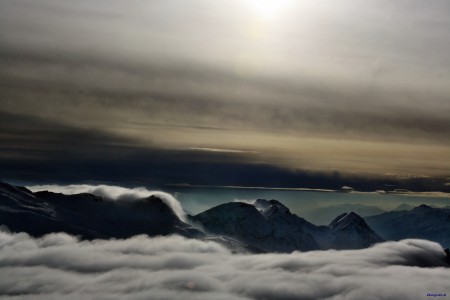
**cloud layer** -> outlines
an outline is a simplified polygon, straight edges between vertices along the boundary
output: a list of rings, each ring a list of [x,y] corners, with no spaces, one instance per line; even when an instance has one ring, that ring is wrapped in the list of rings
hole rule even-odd
[[[320,251],[304,253],[249,255],[233,255],[217,243],[186,239],[176,236],[150,238],[146,236],[138,236],[124,240],[108,240],[82,241],[63,233],[49,235],[36,239],[23,233],[13,234],[2,231],[0,235],[0,293],[9,298],[28,299],[209,299],[423,299],[427,293],[448,293],[448,281],[450,269],[443,267],[444,251],[438,244],[422,240],[408,240],[379,244],[369,249],[348,251]]]

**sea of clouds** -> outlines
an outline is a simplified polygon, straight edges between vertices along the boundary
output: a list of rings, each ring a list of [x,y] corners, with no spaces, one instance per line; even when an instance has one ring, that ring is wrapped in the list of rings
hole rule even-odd
[[[142,235],[122,240],[105,240],[83,241],[64,233],[50,234],[36,239],[24,233],[11,233],[6,230],[0,230],[0,298],[9,299],[203,299],[207,300],[224,299],[427,299],[427,293],[449,293],[450,268],[446,268],[443,249],[439,244],[422,240],[405,240],[398,242],[386,242],[363,250],[295,252],[290,254],[233,254],[217,243],[183,238],[179,236],[158,237],[152,238]]]

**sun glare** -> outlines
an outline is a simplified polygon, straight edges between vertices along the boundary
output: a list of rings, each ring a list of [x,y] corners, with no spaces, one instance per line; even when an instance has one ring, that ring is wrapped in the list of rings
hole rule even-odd
[[[286,9],[288,5],[291,1],[289,0],[249,0],[250,8],[259,16],[266,19],[271,19],[280,15],[281,12]]]

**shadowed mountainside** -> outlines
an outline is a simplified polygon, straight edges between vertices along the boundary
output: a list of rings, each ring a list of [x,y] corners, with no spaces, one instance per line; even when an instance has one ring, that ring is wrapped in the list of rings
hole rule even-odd
[[[125,238],[140,234],[146,234],[152,236],[159,235],[178,234],[188,237],[204,236],[202,232],[181,221],[171,209],[160,199],[154,196],[134,201],[118,201],[106,200],[90,194],[83,194],[67,195],[45,191],[33,193],[25,188],[12,186],[4,183],[0,183],[0,221],[2,225],[6,225],[12,231],[23,231],[35,236],[39,236],[47,233],[63,231],[89,239],[98,238]]]

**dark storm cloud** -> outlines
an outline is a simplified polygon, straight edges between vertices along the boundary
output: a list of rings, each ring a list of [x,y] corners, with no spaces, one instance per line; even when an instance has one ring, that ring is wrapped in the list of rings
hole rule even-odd
[[[171,150],[154,147],[150,145],[142,146],[139,141],[99,131],[73,127],[37,118],[19,115],[7,114],[1,114],[0,123],[0,130],[5,133],[0,136],[0,162],[2,177],[40,182],[41,174],[50,181],[93,180],[135,182],[160,184],[166,182],[184,182],[184,180],[198,180],[210,177],[215,164],[224,167],[230,162],[230,169],[246,160],[246,153],[226,153],[219,152],[205,153],[187,150]]]
[[[254,156],[260,154],[251,152],[214,149],[209,151],[195,149],[184,149],[178,150],[161,148],[150,144],[142,145],[140,140],[91,129],[78,128],[34,117],[2,113],[0,117],[0,162],[0,180],[21,182],[29,184],[38,183],[110,182],[128,185],[163,186],[167,184],[188,183],[195,185],[224,185],[244,186],[329,188],[338,189],[344,185],[349,185],[359,190],[370,191],[384,188],[384,184],[388,183],[398,188],[402,188],[417,191],[450,191],[446,178],[425,177],[397,178],[395,176],[367,177],[335,172],[321,172],[306,170],[292,170],[257,161]]]
[[[437,243],[421,240],[408,240],[379,244],[369,249],[345,251],[317,251],[304,253],[251,255],[234,255],[216,243],[185,239],[178,236],[150,238],[146,236],[138,236],[124,240],[110,240],[80,241],[66,234],[52,234],[36,239],[23,233],[15,234],[0,232],[0,291],[5,298],[36,299],[71,299],[75,298],[92,299],[173,299],[335,299],[359,299],[372,297],[378,299],[421,299],[428,293],[447,293],[449,269],[444,267],[444,251]]]

